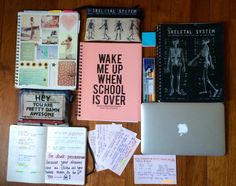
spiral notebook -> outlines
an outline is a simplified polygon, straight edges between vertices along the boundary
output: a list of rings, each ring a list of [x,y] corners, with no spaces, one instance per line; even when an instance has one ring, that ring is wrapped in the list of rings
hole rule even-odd
[[[80,47],[79,76],[77,99],[77,120],[84,120],[107,121],[113,121],[136,122],[140,121],[141,93],[141,77],[142,55],[142,48],[140,43],[91,43],[81,42]]]
[[[77,50],[79,15],[77,12],[67,11],[23,11],[18,13],[17,28],[16,66],[15,77],[15,87],[18,88],[41,89],[57,89],[72,90],[76,88],[77,70]]]
[[[188,24],[160,24],[157,28],[157,48],[159,69],[158,72],[158,85],[157,87],[158,99],[161,102],[224,102],[224,23],[190,23]]]

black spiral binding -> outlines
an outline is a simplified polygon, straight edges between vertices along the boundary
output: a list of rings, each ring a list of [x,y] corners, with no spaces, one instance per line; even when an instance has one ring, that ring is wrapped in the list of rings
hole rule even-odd
[[[162,66],[161,62],[162,64],[161,59],[162,56],[161,51],[161,25],[158,25],[157,28],[157,54],[158,70],[158,80],[157,91],[155,92],[158,92],[157,99],[158,97],[158,102],[160,102],[162,98],[162,90],[161,92],[162,84],[161,82],[162,78]]]
[[[80,44],[79,55],[79,63],[78,67],[79,65],[78,72],[79,70],[78,75],[78,87],[76,101],[76,116],[79,117],[81,116],[81,99],[82,89],[81,91],[82,85],[82,71],[83,59],[82,61],[83,55],[83,46],[84,45]]]
[[[17,33],[16,48],[16,59],[15,74],[15,86],[17,87],[19,84],[19,73],[20,57],[20,41],[21,37],[20,39],[21,35],[21,15],[22,14],[18,13],[17,20]]]

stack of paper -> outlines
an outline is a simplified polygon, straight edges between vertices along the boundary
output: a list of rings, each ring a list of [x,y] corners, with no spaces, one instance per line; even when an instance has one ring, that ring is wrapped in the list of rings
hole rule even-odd
[[[90,145],[92,149],[95,158],[96,166],[96,170],[99,171],[109,169],[120,176],[131,158],[134,152],[138,146],[140,142],[140,140],[136,138],[136,133],[129,130],[125,128],[123,128],[121,124],[100,124],[96,125],[96,129],[89,132],[88,136]]]

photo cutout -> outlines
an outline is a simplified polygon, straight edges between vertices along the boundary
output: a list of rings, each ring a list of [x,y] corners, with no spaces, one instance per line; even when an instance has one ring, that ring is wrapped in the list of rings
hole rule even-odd
[[[59,26],[59,16],[57,15],[49,15],[45,16],[42,16],[41,24],[42,28],[58,28]]]
[[[69,60],[75,60],[77,56],[77,44],[76,35],[74,34],[62,34],[61,36],[60,34],[59,47],[59,57],[60,59]]]
[[[58,44],[58,30],[42,30],[42,44]]]
[[[37,60],[43,60],[41,59],[48,60],[57,59],[58,49],[58,47],[56,46],[46,46],[38,45],[37,48]]]
[[[28,15],[22,15],[21,20],[21,41],[39,41],[40,33],[40,16],[38,15],[30,15],[26,14]]]

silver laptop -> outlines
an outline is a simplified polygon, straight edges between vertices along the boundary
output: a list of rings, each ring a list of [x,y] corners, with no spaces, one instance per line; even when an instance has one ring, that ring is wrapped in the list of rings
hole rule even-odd
[[[141,150],[143,154],[156,154],[191,155],[225,155],[225,130],[224,107],[224,103],[143,103],[141,106]]]

